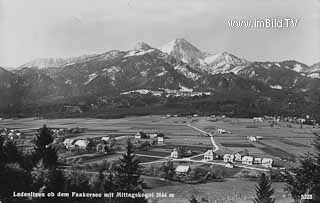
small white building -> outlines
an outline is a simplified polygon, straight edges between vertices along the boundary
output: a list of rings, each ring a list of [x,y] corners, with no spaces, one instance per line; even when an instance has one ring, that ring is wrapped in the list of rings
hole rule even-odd
[[[234,154],[235,160],[235,161],[240,162],[242,161],[242,158],[243,154],[239,152],[238,152]]]
[[[88,140],[77,140],[74,144],[74,146],[80,149],[87,149],[89,142]]]
[[[140,134],[139,132],[135,134],[135,139],[141,139],[141,132]]]
[[[263,166],[269,168],[271,168],[273,164],[273,159],[269,158],[263,158],[261,163],[262,165]]]
[[[190,166],[180,165],[179,164],[175,170],[176,173],[179,174],[187,174],[189,172],[190,168]]]
[[[252,165],[253,163],[254,158],[250,156],[244,156],[242,159],[242,164],[248,165]]]
[[[163,145],[164,143],[164,137],[157,137],[157,140],[159,145]]]
[[[73,145],[75,141],[74,139],[70,139],[68,138],[64,140],[63,143],[67,150],[68,149],[69,149],[73,147],[75,145]]]
[[[110,137],[106,136],[107,137],[103,137],[102,136],[101,141],[108,142],[110,139]]]
[[[177,149],[173,149],[173,151],[171,153],[170,157],[173,158],[179,158],[179,155]]]
[[[227,131],[223,129],[219,129],[217,130],[219,134],[226,134],[227,132]]]
[[[148,137],[152,139],[157,138],[158,134],[156,133],[150,133],[149,132]]]
[[[204,161],[210,161],[214,160],[214,154],[213,150],[209,150],[205,152],[204,155]]]
[[[224,162],[234,162],[234,155],[232,154],[224,154],[223,158]]]
[[[253,120],[253,122],[263,122],[263,118],[261,117],[254,117]]]
[[[261,164],[262,162],[262,158],[255,157],[254,160],[254,164]]]
[[[250,136],[249,135],[248,140],[252,142],[257,142],[257,140],[256,136]]]

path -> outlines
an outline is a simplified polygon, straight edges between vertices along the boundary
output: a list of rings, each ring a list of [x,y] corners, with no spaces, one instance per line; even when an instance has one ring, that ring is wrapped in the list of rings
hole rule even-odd
[[[219,150],[219,146],[218,146],[213,138],[214,136],[210,133],[200,129],[196,127],[191,125],[192,124],[188,124],[187,126],[192,128],[206,135],[209,135],[210,137],[211,142],[214,148],[213,152],[215,152]]]

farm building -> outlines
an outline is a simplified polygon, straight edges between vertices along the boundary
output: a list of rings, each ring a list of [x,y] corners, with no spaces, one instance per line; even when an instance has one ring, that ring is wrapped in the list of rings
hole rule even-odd
[[[189,172],[190,168],[190,166],[180,165],[179,164],[175,170],[176,173],[179,174],[187,174]]]
[[[224,129],[219,129],[216,131],[220,134],[232,134],[232,132]]]
[[[152,133],[148,134],[148,137],[152,139],[155,138],[157,138],[158,134],[156,133]]]
[[[264,167],[271,168],[273,164],[273,159],[269,158],[263,158],[261,163]]]
[[[227,131],[223,129],[219,129],[217,130],[219,134],[226,134],[227,132]]]
[[[224,162],[233,162],[234,160],[234,155],[232,154],[224,154],[223,158]]]
[[[263,122],[263,118],[261,117],[254,117],[253,120],[253,122]]]
[[[254,158],[250,156],[244,156],[242,159],[242,164],[248,165],[252,165],[253,163]]]
[[[88,145],[89,145],[89,141],[87,140],[77,140],[74,144],[74,146],[80,149],[87,149]]]
[[[262,162],[262,158],[256,158],[258,157],[254,158],[254,164],[261,164]]]
[[[250,136],[249,135],[248,140],[252,142],[257,142],[257,138],[254,136]]]
[[[227,162],[225,165],[225,167],[230,168],[234,168],[234,164],[231,162]]]
[[[103,137],[102,136],[101,141],[108,142],[110,139],[110,137],[106,136],[107,137]]]
[[[73,145],[75,141],[74,139],[70,139],[68,138],[64,140],[63,143],[63,145],[67,148],[65,149],[69,149],[73,147],[75,145]]]

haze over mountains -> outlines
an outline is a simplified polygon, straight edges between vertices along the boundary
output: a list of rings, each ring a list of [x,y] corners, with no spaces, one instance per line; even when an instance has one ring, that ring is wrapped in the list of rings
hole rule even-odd
[[[187,87],[197,91],[223,92],[228,91],[236,91],[246,93],[250,92],[256,94],[281,91],[292,91],[298,93],[320,91],[320,63],[309,66],[293,60],[278,62],[255,62],[240,58],[230,53],[225,52],[216,54],[207,53],[202,51],[184,39],[176,39],[161,47],[155,48],[143,42],[137,43],[135,47],[128,51],[113,50],[105,53],[68,58],[51,58],[37,59],[22,65],[11,72],[0,67],[0,97],[5,99],[0,100],[0,106],[4,106],[15,102],[28,103],[47,98],[69,98],[84,95],[93,95],[98,96],[118,94],[122,92],[137,89],[145,89],[156,90],[160,88],[175,89]]]

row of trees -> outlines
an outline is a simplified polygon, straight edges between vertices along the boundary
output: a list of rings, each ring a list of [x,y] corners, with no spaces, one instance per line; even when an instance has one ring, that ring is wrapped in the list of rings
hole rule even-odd
[[[13,192],[40,192],[47,193],[51,192],[55,193],[62,192],[84,192],[105,193],[112,192],[143,193],[142,182],[140,179],[140,170],[138,162],[133,153],[133,146],[129,140],[127,144],[127,151],[120,160],[119,165],[115,167],[114,171],[101,171],[92,177],[92,173],[84,172],[73,170],[68,171],[59,169],[59,164],[57,151],[53,144],[52,132],[45,126],[39,130],[39,133],[36,138],[35,143],[34,152],[30,154],[25,154],[19,151],[13,142],[0,137],[0,199],[3,203],[10,202],[34,202],[38,203],[63,202],[75,202],[79,203],[86,202],[93,202],[102,203],[106,202],[123,203],[141,203],[146,202],[146,198],[97,198],[93,199],[87,198],[69,198],[65,197],[57,198],[52,198],[48,197],[42,198],[21,198],[13,197]]]

